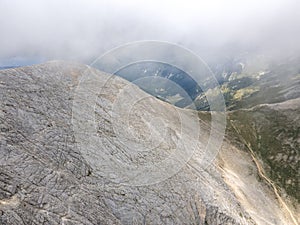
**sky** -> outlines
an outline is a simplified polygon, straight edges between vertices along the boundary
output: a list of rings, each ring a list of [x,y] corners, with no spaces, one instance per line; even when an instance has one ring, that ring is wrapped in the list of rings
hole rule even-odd
[[[276,51],[280,53],[300,48],[300,5],[298,0],[209,0],[205,1],[201,0],[196,1],[188,0],[155,0],[149,1],[127,0],[72,0],[0,0],[0,65],[19,63],[28,64],[32,61],[36,62],[57,59],[70,60],[88,63],[112,48],[132,41],[149,40],[157,40],[166,41],[182,45],[205,57],[210,52],[217,54],[232,52],[238,54],[244,51],[255,50]]]

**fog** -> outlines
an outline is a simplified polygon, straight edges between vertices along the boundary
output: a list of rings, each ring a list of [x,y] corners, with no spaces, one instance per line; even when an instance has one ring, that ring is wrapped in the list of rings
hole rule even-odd
[[[205,58],[229,54],[241,54],[245,52],[268,52],[275,55],[299,50],[300,44],[300,5],[297,0],[279,0],[275,1],[269,0],[250,0],[242,1],[234,0],[224,1],[220,0],[194,1],[158,0],[146,1],[128,0],[121,1],[47,0],[43,1],[37,0],[16,1],[0,0],[0,65],[12,63],[28,63],[32,61],[44,61],[54,59],[76,60],[80,62],[89,63],[109,49],[128,42],[142,40],[160,40],[179,44],[190,49]]]

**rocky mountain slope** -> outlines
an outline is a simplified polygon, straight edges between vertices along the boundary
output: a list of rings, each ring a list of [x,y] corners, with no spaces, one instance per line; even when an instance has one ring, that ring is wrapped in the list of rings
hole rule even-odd
[[[260,169],[254,161],[249,152],[240,149],[231,143],[227,136],[217,157],[207,168],[205,160],[206,148],[212,130],[205,114],[201,115],[197,126],[191,123],[181,124],[180,119],[198,118],[198,113],[191,110],[177,108],[148,95],[130,83],[122,79],[79,64],[55,61],[44,64],[0,71],[0,165],[0,224],[279,224],[297,224],[297,208],[292,206],[286,198],[277,195],[269,185],[260,178]],[[92,103],[94,116],[89,120],[84,120],[87,115],[74,112],[74,101],[80,99],[83,106],[91,103],[85,92],[78,96],[77,86],[87,74],[93,74],[103,84],[97,87],[91,82],[88,87],[97,94]],[[117,171],[108,169],[109,161],[105,160],[107,155],[121,164],[131,164],[138,168],[148,164],[148,171],[144,170],[142,184],[126,182],[139,178],[140,174],[123,173],[128,177],[124,180],[122,167]],[[192,147],[196,142],[195,150],[189,159],[177,170],[172,170],[177,164],[166,167],[160,172],[152,174],[157,163],[172,154],[180,165],[188,146]],[[96,131],[96,135],[89,135],[85,130],[77,131],[78,123],[86,123],[86,127]],[[185,142],[180,143],[182,126],[190,134],[185,137]],[[130,123],[115,115],[121,112],[128,113]],[[122,102],[128,103],[135,102],[129,112]],[[155,146],[151,151],[141,151],[146,145]],[[159,177],[159,182],[151,182],[155,175]],[[158,175],[172,173],[162,179]],[[201,127],[201,133],[197,132],[197,127]],[[93,150],[88,151],[85,145]]]

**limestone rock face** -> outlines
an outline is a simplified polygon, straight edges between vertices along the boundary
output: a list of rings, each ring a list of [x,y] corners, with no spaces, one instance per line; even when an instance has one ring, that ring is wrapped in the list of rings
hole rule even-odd
[[[0,224],[150,224],[293,224],[292,220],[275,198],[270,188],[258,181],[256,168],[249,155],[225,142],[219,155],[210,167],[202,167],[202,157],[210,132],[209,124],[202,120],[198,121],[201,128],[200,136],[190,123],[181,124],[178,118],[192,118],[198,114],[189,110],[177,109],[168,104],[149,96],[136,87],[126,92],[129,83],[121,78],[114,77],[86,66],[72,63],[54,61],[40,65],[0,71]],[[86,140],[80,140],[76,122],[84,120],[86,116],[74,111],[74,102],[78,95],[77,87],[87,73],[93,73],[102,84],[95,98],[96,103],[93,116],[96,134],[93,138],[100,141],[90,143]],[[115,159],[121,163],[141,166],[146,165],[143,174],[122,174],[122,168],[118,171],[106,169],[111,165],[105,160]],[[143,99],[131,107],[129,124],[120,117],[114,117],[117,112],[125,112],[127,108],[119,108],[114,102],[130,103],[130,99],[135,97]],[[173,160],[169,167],[162,167],[164,171],[150,173],[157,162],[172,154],[178,159],[178,170]],[[199,141],[192,156],[185,161],[185,156],[176,156],[177,152],[172,150],[174,145],[179,145],[181,150],[193,145],[195,138]],[[186,138],[186,143],[179,142],[181,125],[189,134]],[[139,151],[148,146],[155,146],[154,151]],[[90,100],[82,95],[82,105]],[[143,177],[142,184],[127,181],[142,181],[135,178]],[[157,133],[151,131],[151,127],[156,127]],[[89,141],[91,137],[81,130]],[[124,91],[123,97],[117,97]],[[85,145],[92,150],[84,149]]]

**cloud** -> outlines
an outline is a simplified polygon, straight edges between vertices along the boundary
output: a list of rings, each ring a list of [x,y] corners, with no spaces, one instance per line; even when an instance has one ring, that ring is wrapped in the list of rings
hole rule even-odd
[[[111,48],[131,41],[151,39],[174,42],[185,46],[200,54],[205,50],[223,49],[224,46],[232,46],[240,51],[250,48],[258,48],[275,49],[299,47],[300,33],[300,15],[297,11],[299,4],[296,0],[280,0],[276,1],[266,0],[248,0],[244,1],[232,0],[225,1],[219,0],[202,1],[180,0],[164,0],[140,1],[136,0],[116,1],[92,0],[88,1],[82,0],[73,1],[69,0],[47,0],[43,1],[35,0],[19,1],[15,0],[1,0],[0,5],[0,60],[5,60],[16,57],[28,59],[32,58],[53,59],[64,59],[82,61],[87,63]]]

